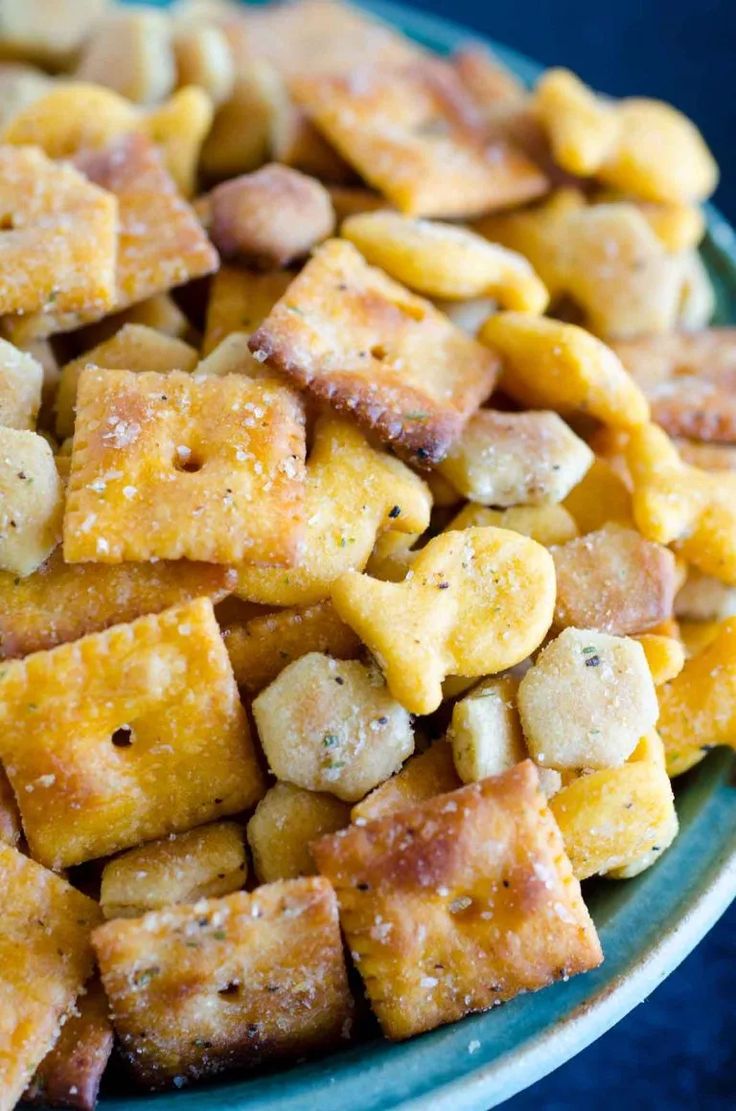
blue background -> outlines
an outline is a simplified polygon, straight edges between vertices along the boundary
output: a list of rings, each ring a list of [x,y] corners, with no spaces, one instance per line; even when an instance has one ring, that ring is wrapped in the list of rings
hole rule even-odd
[[[567,65],[600,90],[612,94],[646,94],[672,101],[699,124],[720,164],[723,179],[715,200],[732,222],[736,222],[736,97],[734,93],[734,69],[736,65],[736,0],[618,0],[608,5],[582,0],[556,0],[555,4],[522,0],[492,4],[460,0],[413,0],[414,6],[455,20],[501,41],[543,63]],[[693,1109],[707,1111],[736,1108],[736,903],[699,947],[647,1001],[586,1051],[505,1105],[511,1111],[563,1111],[595,1105],[602,1110],[625,1105],[633,1111]]]

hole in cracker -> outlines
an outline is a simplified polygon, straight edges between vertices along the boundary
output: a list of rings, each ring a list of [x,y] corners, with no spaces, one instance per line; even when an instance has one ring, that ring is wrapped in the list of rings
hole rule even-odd
[[[131,746],[133,742],[133,732],[131,727],[127,725],[122,725],[115,730],[111,737],[112,744],[116,747],[121,748],[126,748]]]
[[[235,999],[240,993],[240,984],[234,980],[218,990],[218,995],[225,998]]]
[[[183,446],[179,446],[176,450],[174,458],[174,465],[177,470],[188,473],[195,473],[202,469],[203,461],[187,447]]]

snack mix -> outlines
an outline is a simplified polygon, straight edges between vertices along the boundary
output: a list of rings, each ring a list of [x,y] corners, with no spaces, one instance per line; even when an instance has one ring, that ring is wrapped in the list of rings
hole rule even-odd
[[[718,169],[696,128],[673,107],[645,98],[607,99],[561,68],[547,71],[530,91],[481,46],[441,58],[339,0],[303,0],[252,9],[227,0],[179,0],[164,10],[97,0],[3,0],[0,40],[0,1111],[22,1101],[92,1111],[110,1059],[146,1091],[328,1054],[364,1035],[371,1012],[387,1039],[403,1039],[595,968],[605,959],[580,881],[628,879],[657,863],[679,832],[671,779],[696,765],[712,746],[736,744],[736,328],[710,327],[715,297],[698,250]]]

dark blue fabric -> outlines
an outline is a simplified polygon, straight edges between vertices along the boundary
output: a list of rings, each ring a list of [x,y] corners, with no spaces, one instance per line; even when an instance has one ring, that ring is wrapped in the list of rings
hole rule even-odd
[[[607,5],[584,0],[512,0],[503,4],[460,0],[413,0],[414,6],[452,18],[502,41],[543,63],[568,65],[598,89],[613,94],[640,93],[670,100],[699,123],[722,169],[722,182],[715,200],[732,222],[736,222],[736,95],[733,84],[736,65],[736,0],[617,0]],[[507,1104],[509,1111],[561,1111],[594,1107],[600,1111],[623,1107],[635,1111],[723,1111],[736,1109],[736,904],[696,950],[647,1001],[586,1051]]]

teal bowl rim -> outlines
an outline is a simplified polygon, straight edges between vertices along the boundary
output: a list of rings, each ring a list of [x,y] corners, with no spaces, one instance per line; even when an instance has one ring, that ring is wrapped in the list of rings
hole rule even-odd
[[[487,1111],[535,1082],[590,1044],[650,994],[691,951],[736,896],[736,761],[732,752],[718,750],[675,784],[681,832],[673,846],[651,870],[627,882],[588,881],[585,893],[601,935],[606,959],[600,969],[532,995],[522,996],[489,1013],[476,1015],[400,1044],[374,1039],[276,1073],[236,1076],[163,1094],[105,1094],[100,1105],[106,1111],[187,1111],[315,1111],[421,1111]],[[485,42],[524,80],[531,81],[542,68],[520,54],[458,24],[393,3],[369,0],[359,5],[440,54],[470,40]],[[719,322],[736,321],[736,235],[714,206],[707,206],[708,231],[701,251],[717,291]]]

